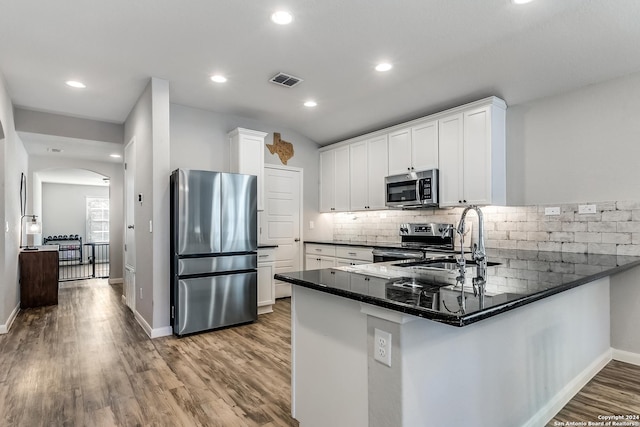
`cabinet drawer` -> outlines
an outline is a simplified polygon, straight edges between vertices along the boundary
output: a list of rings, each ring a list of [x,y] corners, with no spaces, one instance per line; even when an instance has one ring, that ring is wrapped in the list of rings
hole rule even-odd
[[[336,248],[336,257],[340,258],[344,258],[354,260],[359,260],[364,261],[373,262],[372,248],[362,247],[349,247],[341,246]]]
[[[336,247],[332,245],[310,244],[306,244],[306,254],[321,255],[335,257],[336,253]]]
[[[258,263],[270,262],[274,262],[275,260],[275,250],[273,249],[258,249],[257,253],[258,253],[257,259]]]

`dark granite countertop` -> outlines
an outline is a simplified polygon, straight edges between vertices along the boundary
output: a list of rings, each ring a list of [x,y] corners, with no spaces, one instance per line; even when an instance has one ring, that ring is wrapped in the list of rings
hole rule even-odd
[[[257,248],[260,249],[273,249],[278,247],[278,245],[276,244],[258,244]]]
[[[335,240],[305,240],[305,243],[314,244],[321,244],[341,246],[365,247],[378,248],[404,248],[400,242],[385,242],[363,241],[357,241]]]
[[[590,282],[640,265],[640,257],[513,250],[488,250],[488,260],[499,264],[487,268],[487,282],[484,294],[475,296],[471,284],[476,274],[475,267],[467,265],[464,290],[456,282],[458,270],[439,270],[419,268],[412,268],[410,260],[276,274],[274,278],[293,284],[359,301],[455,326],[465,326]],[[416,281],[423,287],[400,286],[396,284],[401,278]],[[461,304],[463,292],[465,305],[463,310]]]

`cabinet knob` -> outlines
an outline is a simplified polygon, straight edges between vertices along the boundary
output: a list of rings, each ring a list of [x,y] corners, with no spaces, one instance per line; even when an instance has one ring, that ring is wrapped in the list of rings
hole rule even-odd
[[[459,200],[458,203],[462,203],[462,200]]]
[[[410,171],[412,169],[408,167],[407,170]]]

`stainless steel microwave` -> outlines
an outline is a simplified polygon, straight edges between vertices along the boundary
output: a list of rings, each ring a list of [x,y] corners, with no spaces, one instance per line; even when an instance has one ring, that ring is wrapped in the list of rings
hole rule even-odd
[[[405,174],[389,176],[385,178],[386,196],[386,206],[391,207],[407,208],[426,207],[438,207],[438,168],[429,170],[414,172],[409,172]]]

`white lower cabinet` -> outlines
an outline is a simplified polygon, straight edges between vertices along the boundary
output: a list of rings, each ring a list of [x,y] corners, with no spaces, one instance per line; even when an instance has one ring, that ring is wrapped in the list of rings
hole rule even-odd
[[[263,314],[273,312],[273,304],[275,304],[275,283],[274,279],[275,269],[275,250],[272,248],[262,248],[258,250],[258,261],[257,276],[258,286],[257,290],[258,304],[258,314]]]
[[[321,269],[371,263],[373,262],[372,247],[339,246],[326,244],[306,244],[305,255],[305,270]]]

